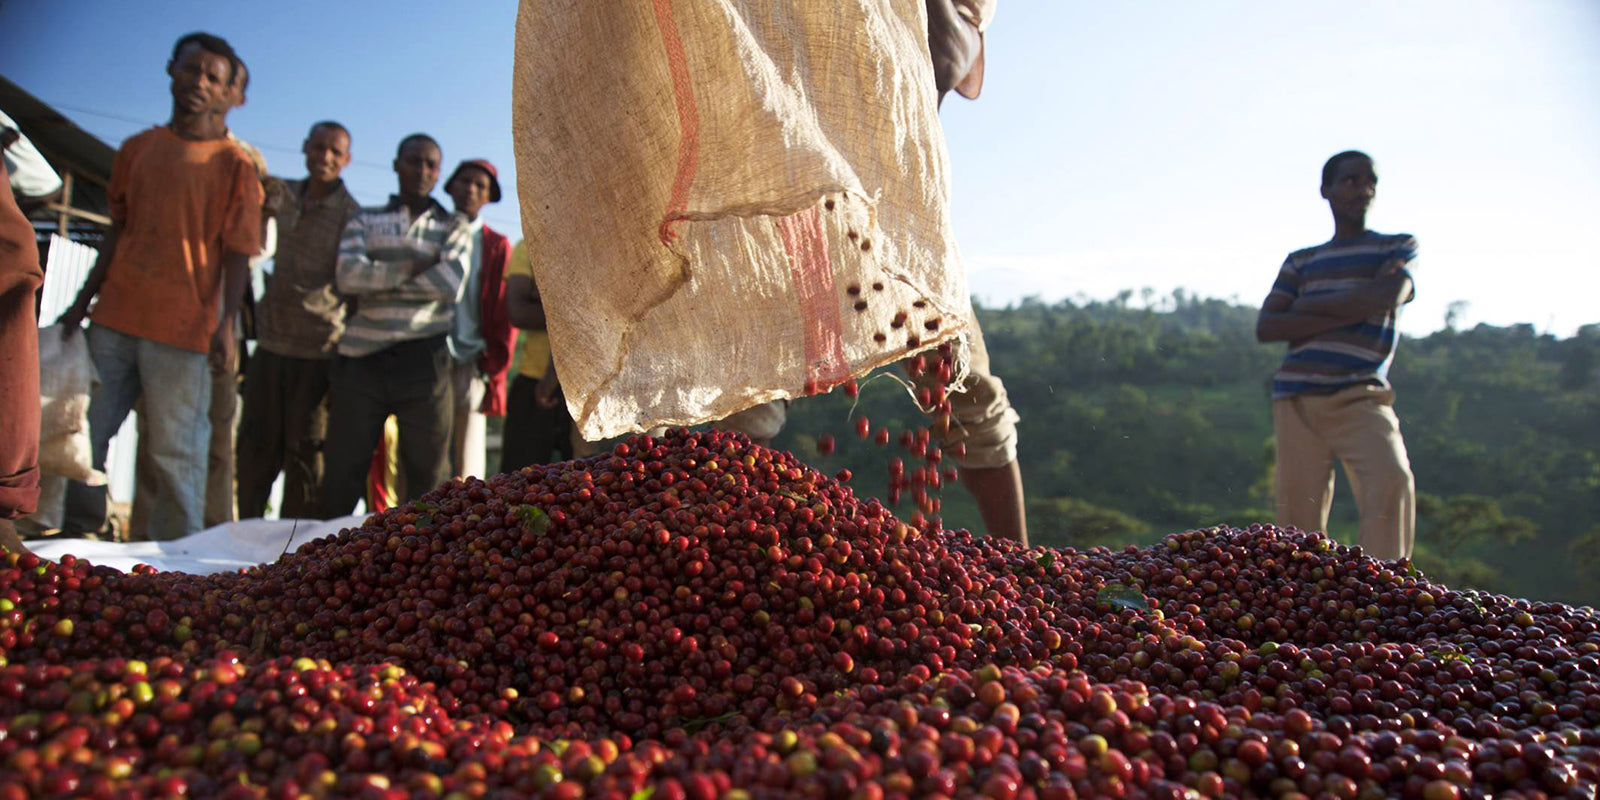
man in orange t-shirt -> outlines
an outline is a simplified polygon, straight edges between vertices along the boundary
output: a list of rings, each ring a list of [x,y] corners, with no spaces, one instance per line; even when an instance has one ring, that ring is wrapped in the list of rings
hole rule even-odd
[[[173,103],[170,123],[130,137],[118,151],[108,191],[113,226],[75,303],[61,318],[67,336],[74,335],[89,316],[89,346],[100,380],[92,396],[89,417],[95,467],[104,469],[109,441],[140,397],[149,423],[141,448],[151,448],[158,484],[148,526],[154,538],[177,538],[203,528],[212,367],[230,363],[234,354],[233,324],[248,280],[248,259],[260,248],[262,189],[250,157],[227,137],[226,116],[235,99],[234,80],[241,63],[229,44],[217,36],[195,32],[180,39],[167,66]],[[102,530],[106,520],[105,489],[75,483],[69,489],[64,529],[78,533]]]

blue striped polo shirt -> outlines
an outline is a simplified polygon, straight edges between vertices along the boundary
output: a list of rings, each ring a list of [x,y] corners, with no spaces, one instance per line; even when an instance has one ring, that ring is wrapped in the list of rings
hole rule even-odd
[[[1304,394],[1326,394],[1357,385],[1370,383],[1389,388],[1388,371],[1396,350],[1398,308],[1290,345],[1287,355],[1273,378],[1274,399]],[[1410,267],[1417,255],[1417,242],[1410,234],[1382,234],[1370,231],[1360,237],[1344,241],[1333,241],[1289,254],[1283,265],[1271,292],[1294,299],[1362,288],[1374,280],[1387,262],[1397,257],[1406,261],[1405,273],[1414,279]]]

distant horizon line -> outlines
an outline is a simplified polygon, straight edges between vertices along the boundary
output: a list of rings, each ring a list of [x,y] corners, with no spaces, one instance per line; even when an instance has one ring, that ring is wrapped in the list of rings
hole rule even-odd
[[[974,306],[981,310],[1015,310],[1028,303],[1049,307],[1067,303],[1076,308],[1082,308],[1094,305],[1113,305],[1120,296],[1127,292],[1129,301],[1140,298],[1144,289],[1150,289],[1155,297],[1166,300],[1174,300],[1181,291],[1185,300],[1198,302],[1219,301],[1235,307],[1254,311],[1256,306],[1242,301],[1237,295],[1229,297],[1205,295],[1185,287],[1180,286],[1159,295],[1154,287],[1124,288],[1109,297],[1096,297],[1082,291],[1052,299],[1040,293],[1016,296],[1002,303],[994,302],[995,298],[976,292],[971,293]],[[1420,338],[1444,331],[1459,332],[1474,330],[1481,327],[1496,329],[1532,328],[1536,337],[1550,336],[1558,341],[1581,337],[1586,329],[1600,329],[1600,320],[1574,325],[1572,335],[1563,336],[1552,331],[1553,321],[1547,322],[1542,331],[1537,323],[1521,321],[1504,324],[1480,321],[1468,326],[1452,327],[1445,324],[1437,325],[1421,335],[1401,331],[1400,336],[1407,338]],[[1159,303],[1141,305],[1129,302],[1121,308],[1132,311],[1150,311],[1154,313],[1174,313],[1177,309],[1174,305]]]

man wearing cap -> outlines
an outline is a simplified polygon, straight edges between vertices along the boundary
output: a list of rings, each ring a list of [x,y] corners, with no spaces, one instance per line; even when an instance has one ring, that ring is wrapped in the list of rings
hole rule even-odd
[[[453,475],[486,477],[486,415],[503,416],[506,410],[506,376],[515,334],[504,311],[505,273],[511,250],[507,237],[488,227],[479,213],[484,205],[502,199],[496,168],[486,159],[472,159],[461,162],[446,182],[445,191],[452,197],[457,214],[465,217],[470,235],[470,256],[461,298],[456,307],[454,325],[449,339],[454,399],[450,465]]]
[[[368,468],[389,414],[396,415],[400,429],[399,454],[406,487],[402,503],[437,487],[450,477],[449,449],[452,417],[451,356],[448,342],[464,286],[472,239],[465,216],[448,211],[430,196],[437,182],[442,156],[437,142],[423,133],[403,138],[393,162],[400,190],[386,206],[359,210],[347,223],[342,236],[336,271],[336,288],[355,304],[338,344],[331,385],[332,404],[320,502],[323,519],[349,515],[364,492]]]

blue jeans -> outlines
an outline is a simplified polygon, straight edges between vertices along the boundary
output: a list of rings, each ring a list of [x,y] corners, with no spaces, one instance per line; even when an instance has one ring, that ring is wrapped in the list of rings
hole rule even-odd
[[[104,471],[110,441],[142,395],[146,438],[138,443],[141,450],[150,453],[156,485],[149,496],[154,500],[148,524],[154,539],[174,539],[203,529],[210,424],[209,417],[211,382],[207,355],[125,334],[94,324],[87,331],[90,354],[99,377],[88,408],[94,467]],[[74,482],[69,486],[63,528],[71,532],[101,531],[107,519],[107,489]]]

